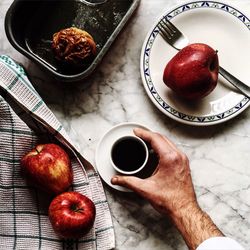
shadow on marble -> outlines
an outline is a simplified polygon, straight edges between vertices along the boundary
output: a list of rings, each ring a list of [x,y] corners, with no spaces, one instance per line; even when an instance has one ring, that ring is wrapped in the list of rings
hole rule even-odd
[[[176,121],[165,115],[159,110],[155,107],[155,106],[151,101],[151,108],[156,116],[161,120],[162,126],[165,126],[169,129],[170,133],[173,131],[175,132],[173,133],[181,137],[196,139],[208,139],[212,137],[216,137],[226,133],[232,131],[232,129],[239,127],[244,122],[247,120],[249,111],[247,109],[235,117],[227,121],[218,124],[207,126],[194,126],[186,124],[183,124],[177,121]]]

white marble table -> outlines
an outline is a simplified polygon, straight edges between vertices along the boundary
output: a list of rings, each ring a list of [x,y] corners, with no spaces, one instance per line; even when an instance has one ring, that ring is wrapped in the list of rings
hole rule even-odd
[[[89,78],[78,85],[60,83],[47,76],[42,72],[30,61],[19,53],[9,44],[4,31],[4,16],[13,0],[0,0],[0,53],[9,55],[24,65],[29,73],[33,83],[44,99],[63,124],[74,140],[81,148],[84,155],[93,163],[95,150],[100,137],[112,126],[121,122],[130,121],[138,122],[169,137],[189,156],[194,184],[198,199],[201,206],[213,219],[220,229],[227,235],[239,241],[246,249],[250,249],[250,149],[250,109],[246,110],[236,118],[220,125],[208,127],[192,127],[175,122],[161,113],[149,100],[142,85],[139,66],[140,54],[143,41],[150,27],[163,10],[183,1],[171,0],[141,0],[141,4],[136,13],[112,46],[99,67]],[[116,235],[117,249],[152,249],[156,250],[165,249],[187,249],[183,240],[176,230],[167,219],[163,218],[154,211],[149,204],[138,197],[115,192],[105,186],[112,214]],[[228,2],[250,13],[250,1],[243,0],[239,1],[228,0]]]

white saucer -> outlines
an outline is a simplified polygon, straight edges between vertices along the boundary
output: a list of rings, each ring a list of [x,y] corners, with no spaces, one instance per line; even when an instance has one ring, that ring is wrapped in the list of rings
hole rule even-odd
[[[150,130],[149,129],[142,125],[135,123],[121,123],[112,128],[104,134],[104,135],[99,142],[96,150],[95,157],[96,168],[102,179],[107,185],[117,190],[125,192],[132,192],[132,191],[126,188],[120,186],[112,185],[111,183],[111,179],[114,175],[118,175],[118,174],[112,166],[110,162],[110,151],[113,144],[117,139],[123,136],[132,135],[134,135],[133,130],[135,128],[142,128],[148,130]]]

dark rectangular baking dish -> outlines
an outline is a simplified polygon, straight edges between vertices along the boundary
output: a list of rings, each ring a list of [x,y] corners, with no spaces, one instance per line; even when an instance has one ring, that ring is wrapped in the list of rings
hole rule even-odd
[[[15,0],[10,7],[5,17],[5,30],[8,38],[13,47],[56,77],[59,81],[77,81],[86,77],[92,73],[103,57],[123,27],[137,7],[141,0]],[[97,46],[97,54],[94,59],[90,62],[85,63],[82,67],[69,68],[62,65],[56,60],[51,49],[52,39],[54,33],[62,29],[73,26],[85,30],[93,36]]]

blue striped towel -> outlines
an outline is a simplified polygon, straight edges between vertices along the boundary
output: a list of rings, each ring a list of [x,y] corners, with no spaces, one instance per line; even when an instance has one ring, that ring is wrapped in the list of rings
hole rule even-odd
[[[114,231],[110,212],[105,194],[99,177],[94,169],[89,169],[84,173],[78,161],[73,157],[71,158],[74,175],[74,182],[72,186],[73,190],[83,193],[93,200],[96,206],[97,214],[94,228],[85,236],[77,240],[61,240],[54,232],[48,218],[48,207],[51,200],[47,195],[28,185],[20,173],[20,160],[23,155],[34,147],[37,143],[46,143],[55,141],[58,136],[62,137],[71,143],[70,139],[60,123],[43,101],[30,82],[23,68],[8,56],[0,56],[0,139],[0,249],[22,249],[29,250],[40,249],[48,250],[67,249],[99,249],[103,250],[107,249],[111,249],[115,247]],[[26,109],[40,117],[53,127],[57,133],[53,136],[49,134],[26,112],[17,105],[16,100],[23,105]]]

